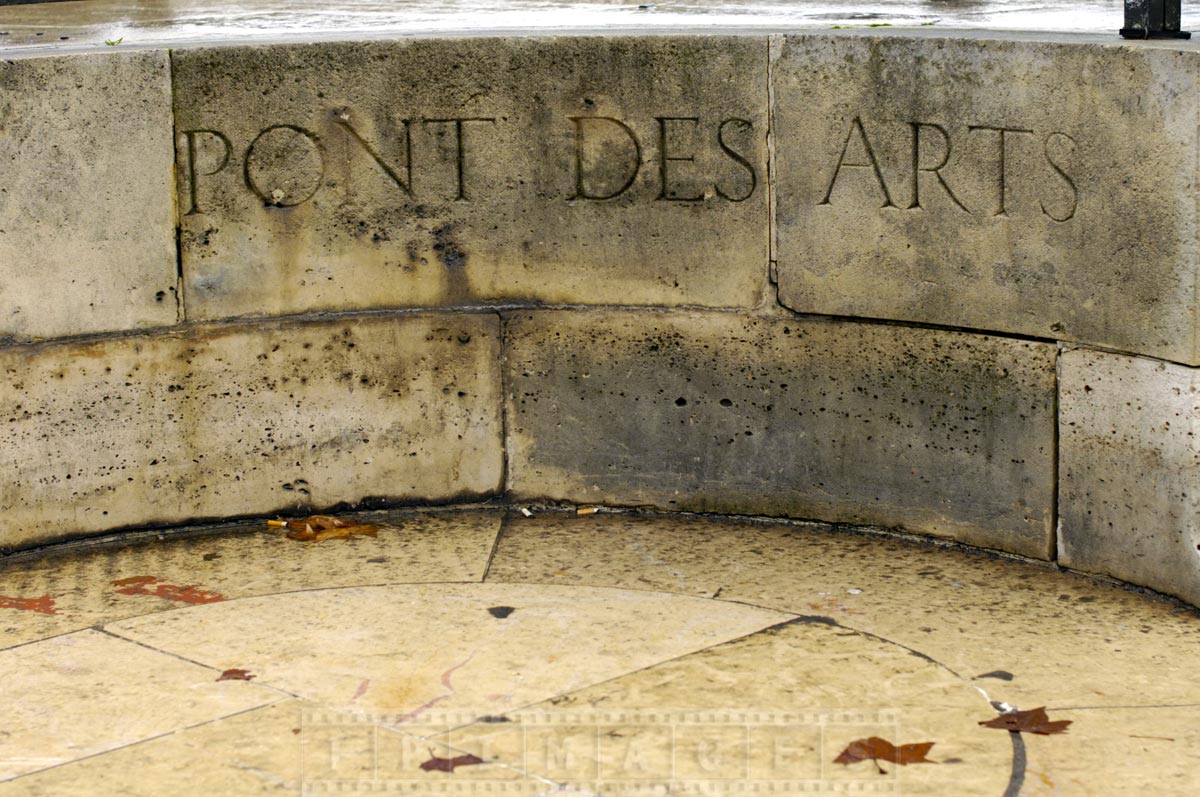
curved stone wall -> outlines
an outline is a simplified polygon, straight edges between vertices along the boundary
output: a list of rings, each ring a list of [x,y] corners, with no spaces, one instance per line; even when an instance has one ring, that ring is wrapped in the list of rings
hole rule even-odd
[[[1197,182],[1200,57],[1192,44],[891,33],[460,38],[96,52],[0,61],[0,489],[1,545],[9,550],[121,528],[349,505],[470,500],[493,496],[792,517],[891,527],[1058,562],[1200,602]]]

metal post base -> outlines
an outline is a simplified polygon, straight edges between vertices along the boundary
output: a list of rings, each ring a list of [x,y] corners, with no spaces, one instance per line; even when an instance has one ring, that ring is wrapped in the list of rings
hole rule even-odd
[[[1192,32],[1182,31],[1149,31],[1141,29],[1122,28],[1118,31],[1121,37],[1131,39],[1190,39]]]

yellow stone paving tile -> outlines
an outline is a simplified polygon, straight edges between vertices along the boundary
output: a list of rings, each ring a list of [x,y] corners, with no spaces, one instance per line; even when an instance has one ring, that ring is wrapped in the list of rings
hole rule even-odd
[[[665,590],[688,595],[710,595],[807,615],[826,616],[848,627],[873,633],[925,654],[969,678],[994,674],[976,681],[993,698],[1024,708],[1048,705],[1200,704],[1200,682],[1193,675],[1200,658],[1200,616],[1195,611],[1045,567],[884,537],[831,532],[816,526],[788,526],[691,517],[645,516],[603,513],[582,517],[543,513],[529,519],[515,514],[507,522],[487,577],[489,581],[592,585]]]
[[[452,745],[536,771],[545,776],[611,795],[664,793],[668,784],[679,793],[736,794],[738,789],[774,787],[774,793],[800,793],[818,788],[911,794],[997,795],[1003,793],[1010,774],[1012,754],[1008,734],[978,726],[996,714],[979,692],[942,667],[875,638],[822,623],[797,621],[658,665],[505,715],[510,722],[479,724],[452,731],[441,738]],[[870,760],[841,765],[834,761],[851,742],[876,736],[899,746],[933,741],[927,762],[899,766],[881,760],[882,775]]]
[[[307,589],[369,584],[438,581],[477,581],[482,578],[500,523],[500,514],[493,511],[369,513],[358,515],[368,522],[383,523],[376,536],[308,543],[290,540],[279,530],[266,530],[265,524],[234,526],[234,533],[146,540],[120,547],[110,546],[76,550],[0,565],[0,596],[41,600],[33,605],[52,609],[55,613],[0,607],[0,648],[119,619],[184,607],[188,603],[149,595],[120,595],[114,581],[148,575],[158,580],[145,591],[154,592],[158,584],[202,585],[199,589],[231,598]]]
[[[219,680],[217,671],[93,630],[86,630],[0,652],[0,669],[4,674],[0,735],[0,781],[124,746],[194,725],[276,702],[285,697],[278,691],[249,681]]]
[[[330,707],[355,710],[397,727],[421,721],[430,711],[462,710],[468,714],[462,721],[539,701],[756,631],[787,619],[789,615],[765,609],[660,593],[592,588],[487,584],[422,584],[379,587],[358,587],[241,599],[131,619],[106,626],[115,633],[220,669],[245,667],[256,674],[258,681]]]
[[[1051,736],[1023,735],[1026,751],[1027,768],[1022,796],[1027,797],[1046,797],[1050,795],[1141,795],[1193,797],[1200,782],[1200,713],[1196,707],[1080,710],[1054,710],[1052,706],[1048,711],[1054,719],[1071,719],[1072,723],[1066,734]]]
[[[47,797],[65,795],[117,795],[135,797],[161,797],[165,795],[241,795],[349,793],[433,794],[449,786],[477,785],[488,794],[521,796],[541,794],[551,788],[549,783],[493,763],[454,767],[451,773],[427,764],[436,758],[450,761],[463,754],[439,743],[392,731],[298,700],[285,701],[0,784],[0,796]]]

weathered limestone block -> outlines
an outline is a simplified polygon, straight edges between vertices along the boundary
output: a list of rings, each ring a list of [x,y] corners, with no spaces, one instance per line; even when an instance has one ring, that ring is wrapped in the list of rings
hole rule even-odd
[[[1153,360],[1086,350],[1065,351],[1061,367],[1060,562],[1088,572],[1101,573],[1166,592],[1200,605],[1200,376],[1195,369]]]
[[[756,304],[766,285],[768,247],[766,183],[766,39],[762,37],[544,38],[440,39],[184,50],[174,53],[178,186],[187,317],[201,319],[349,308],[476,304],[491,301],[739,306]]]
[[[178,315],[171,130],[171,88],[166,51],[140,51],[54,57],[0,59],[0,338],[26,339],[174,324]]]
[[[934,36],[780,36],[773,71],[777,139],[778,267],[781,298],[788,307],[802,312],[905,320],[1076,341],[1198,365],[1196,290],[1198,269],[1196,209],[1200,53],[1195,45],[1130,47],[1118,41],[1066,43],[947,37],[940,31]]]
[[[498,490],[502,471],[499,402],[499,320],[493,315],[467,315],[344,319],[315,323],[275,323],[253,326],[194,328],[172,334],[88,343],[16,347],[0,352],[4,388],[0,395],[0,516],[5,520],[0,545],[12,548],[118,527],[331,506],[366,499],[439,501]]]
[[[1051,556],[1053,527],[1055,346],[959,333],[847,322],[769,319],[729,313],[628,311],[562,312],[521,312],[506,320],[509,484],[515,496],[717,512],[774,515],[896,527],[1043,558]]]

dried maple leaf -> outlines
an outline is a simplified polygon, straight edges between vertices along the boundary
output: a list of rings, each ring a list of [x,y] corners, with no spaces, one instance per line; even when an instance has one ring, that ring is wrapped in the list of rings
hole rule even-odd
[[[28,598],[0,596],[0,608],[6,608],[30,611],[51,615],[58,614],[54,607],[55,599],[49,595],[44,595],[37,598]]]
[[[232,668],[223,671],[216,681],[234,680],[249,681],[256,676],[249,671],[244,669]]]
[[[267,526],[288,529],[287,537],[292,540],[318,542],[326,539],[345,538],[355,535],[375,536],[378,529],[376,525],[354,523],[331,516],[316,515],[305,518],[290,520],[269,520]]]
[[[1043,706],[1029,710],[1008,712],[987,721],[980,721],[978,725],[1014,732],[1026,732],[1045,735],[1065,732],[1067,727],[1071,724],[1071,720],[1050,721]]]
[[[858,739],[851,742],[833,762],[848,765],[859,761],[872,760],[881,774],[886,774],[877,761],[883,760],[902,765],[921,763],[938,763],[928,760],[925,756],[936,743],[932,742],[915,743],[896,746],[881,737],[872,737],[865,739]]]
[[[483,759],[471,754],[462,755],[452,758],[443,758],[435,755],[430,751],[431,758],[419,765],[422,771],[440,771],[452,773],[456,767],[479,765],[485,763]]]

